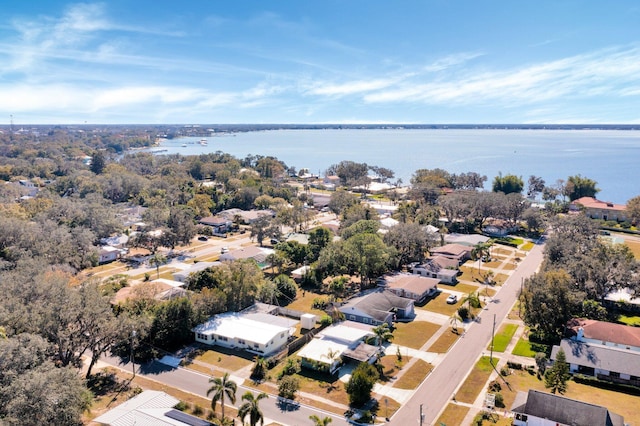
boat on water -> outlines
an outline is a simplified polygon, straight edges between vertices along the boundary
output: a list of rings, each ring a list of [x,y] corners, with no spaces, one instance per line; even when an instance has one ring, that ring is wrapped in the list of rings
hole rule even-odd
[[[201,139],[199,143],[201,144],[199,145],[207,145],[208,143],[207,139],[203,139],[205,138]]]
[[[184,148],[188,146],[186,145],[188,144],[184,143],[180,146]]]

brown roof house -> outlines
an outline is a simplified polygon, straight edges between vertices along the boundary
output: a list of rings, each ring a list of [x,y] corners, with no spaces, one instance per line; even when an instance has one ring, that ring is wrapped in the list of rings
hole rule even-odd
[[[593,219],[598,219],[622,222],[629,220],[626,210],[626,205],[616,204],[598,200],[592,197],[582,197],[572,202],[570,206],[570,211],[575,212],[584,210],[585,215]]]
[[[387,274],[378,281],[378,286],[388,290],[398,296],[411,299],[419,304],[437,293],[437,285],[439,280],[434,278],[426,277],[415,274],[398,273],[400,274]]]
[[[211,216],[200,219],[199,223],[203,225],[210,226],[212,229],[213,234],[224,235],[232,229],[233,224],[232,220],[222,216]]]
[[[457,283],[457,276],[459,272],[459,261],[455,259],[449,258],[442,256],[434,256],[423,263],[413,266],[412,271],[414,274],[418,274],[425,277],[429,277],[438,279],[440,283],[453,285]]]
[[[529,389],[528,393],[518,392],[511,410],[514,414],[513,426],[520,426],[547,426],[558,426],[562,425],[573,426],[625,426],[623,417],[610,411],[605,407],[587,403],[558,395]]]
[[[434,248],[430,250],[432,255],[437,256],[442,256],[451,259],[457,260],[459,264],[463,263],[467,260],[471,258],[472,247],[460,244],[446,244],[442,246]]]
[[[614,347],[623,348],[640,352],[640,328],[608,322],[588,319],[576,319],[569,320],[567,324],[572,340],[588,343],[597,344]]]

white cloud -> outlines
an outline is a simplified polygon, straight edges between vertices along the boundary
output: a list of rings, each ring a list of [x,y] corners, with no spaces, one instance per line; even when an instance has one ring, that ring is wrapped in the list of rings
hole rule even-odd
[[[608,94],[627,83],[640,81],[640,48],[628,48],[626,49],[610,49],[505,71],[493,71],[475,75],[468,69],[466,75],[456,79],[443,76],[424,83],[420,83],[404,81],[399,85],[364,96],[364,101],[372,103],[405,102],[435,104],[481,104],[488,101],[501,103],[505,105],[533,103],[566,97],[592,97]]]

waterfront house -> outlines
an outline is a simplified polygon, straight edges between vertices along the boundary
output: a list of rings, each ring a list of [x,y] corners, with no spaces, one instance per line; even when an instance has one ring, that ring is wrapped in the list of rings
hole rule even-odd
[[[586,216],[593,219],[601,219],[607,221],[611,221],[624,222],[629,220],[626,210],[626,205],[619,204],[615,204],[611,202],[601,201],[591,197],[582,197],[572,202],[570,206],[570,212],[576,212],[583,211]]]

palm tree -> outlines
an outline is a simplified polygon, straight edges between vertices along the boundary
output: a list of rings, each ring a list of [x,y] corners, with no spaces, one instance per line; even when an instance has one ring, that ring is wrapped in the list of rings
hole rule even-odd
[[[471,314],[471,309],[474,308],[478,309],[482,306],[478,292],[473,292],[468,294],[464,299],[463,297],[462,303],[467,302],[469,311]]]
[[[490,256],[490,249],[492,245],[491,240],[486,242],[481,242],[475,245],[472,251],[472,256],[478,259],[478,272],[480,273],[481,264],[482,262],[482,258],[486,255],[487,257]]]
[[[459,321],[462,322],[462,320],[458,314],[456,313],[454,313],[451,317],[449,321],[452,327],[452,331],[456,334],[458,334],[458,323]]]
[[[219,400],[221,403],[221,416],[223,420],[225,417],[224,413],[225,405],[225,394],[233,404],[236,400],[237,384],[229,378],[229,373],[225,373],[222,378],[212,378],[208,381],[213,385],[207,390],[207,397],[212,393],[211,408],[215,413],[215,406]]]
[[[248,391],[242,396],[242,400],[245,401],[238,409],[238,417],[244,422],[245,417],[248,415],[249,417],[249,422],[250,426],[256,426],[259,421],[262,426],[264,423],[264,418],[262,413],[259,407],[259,401],[265,398],[269,398],[267,394],[263,392],[255,396],[252,392]]]
[[[376,341],[379,348],[380,349],[383,343],[393,340],[393,334],[388,323],[383,323],[372,330],[376,337]]]
[[[313,421],[315,426],[326,426],[330,423],[332,422],[332,418],[328,417],[319,418],[317,415],[313,415],[309,416],[309,419]]]
[[[257,381],[261,381],[265,377],[267,367],[267,363],[264,357],[255,356],[255,364],[250,377]]]
[[[340,351],[336,349],[328,348],[327,353],[322,355],[321,354],[321,358],[327,358],[329,361],[329,371],[331,374],[331,366],[332,368],[334,362],[340,357]]]
[[[155,252],[149,260],[149,263],[155,266],[157,271],[157,280],[159,277],[159,266],[167,262],[167,258],[163,255],[162,254]]]

